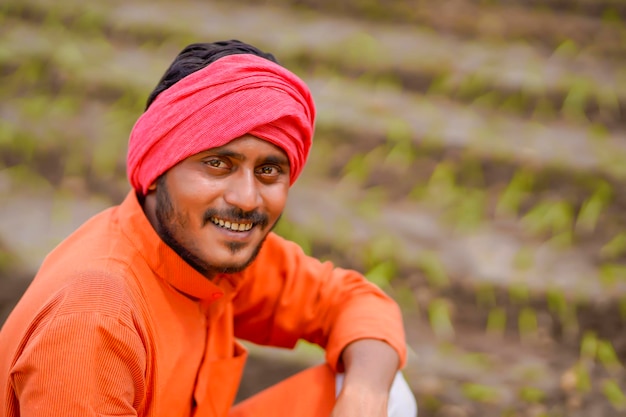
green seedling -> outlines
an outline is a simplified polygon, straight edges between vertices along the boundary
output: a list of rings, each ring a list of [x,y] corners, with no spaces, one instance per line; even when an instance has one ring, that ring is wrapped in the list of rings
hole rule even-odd
[[[394,299],[398,302],[403,311],[409,311],[418,314],[420,311],[420,307],[413,291],[409,286],[401,284],[397,285],[394,285],[392,295]]]
[[[620,13],[616,8],[611,7],[607,7],[603,10],[602,15],[602,22],[605,23],[612,24],[621,25],[623,24],[623,20]]]
[[[492,308],[496,306],[496,294],[493,285],[486,283],[479,283],[477,287],[475,292],[477,305],[482,308]]]
[[[397,268],[395,262],[389,261],[385,261],[377,264],[368,271],[365,275],[368,280],[376,285],[381,288],[387,288],[392,280],[397,274]]]
[[[522,305],[528,303],[530,296],[530,291],[527,284],[518,280],[517,282],[512,282],[509,286],[509,297],[512,303],[519,305]]]
[[[46,32],[57,32],[63,34],[67,33],[67,30],[63,22],[63,12],[58,8],[54,7],[50,7],[47,11],[45,19],[42,23],[42,27],[45,28]]]
[[[591,139],[597,144],[601,146],[606,146],[606,141],[610,135],[610,131],[606,126],[599,123],[592,123],[588,130],[588,134]]]
[[[65,94],[65,95],[57,96],[53,101],[49,110],[51,114],[47,117],[54,118],[68,118],[72,116],[80,114],[83,98],[78,98],[74,96]]]
[[[610,341],[604,340],[599,340],[597,346],[597,356],[598,360],[605,368],[608,372],[613,373],[617,373],[623,371],[623,366],[618,358],[613,346]]]
[[[564,320],[569,311],[568,303],[564,294],[562,290],[554,288],[547,290],[546,297],[549,311],[558,316],[560,320]]]
[[[94,10],[86,9],[74,20],[72,26],[72,30],[91,36],[103,35],[104,25],[105,27],[106,18]]]
[[[100,142],[94,145],[94,150],[92,154],[91,167],[94,173],[100,177],[107,178],[114,176],[117,167],[119,163],[119,156],[124,152],[117,144]]]
[[[481,372],[487,372],[493,368],[493,363],[487,354],[479,352],[470,352],[466,353],[463,353],[459,359],[465,364],[472,367],[477,368]]]
[[[542,96],[537,102],[533,111],[533,117],[543,119],[553,119],[557,116],[557,111],[552,101]]]
[[[7,175],[10,180],[11,185],[17,189],[24,186],[31,190],[48,189],[50,186],[48,179],[34,171],[31,167],[26,164],[18,164],[11,167],[3,169],[3,174]]]
[[[513,259],[512,263],[515,270],[520,272],[527,271],[532,268],[535,262],[535,254],[532,248],[525,246],[527,247],[522,247],[518,250]]]
[[[0,247],[0,272],[2,273],[7,270],[11,268],[16,262],[18,260],[15,255],[14,255]]]
[[[589,392],[592,388],[591,379],[587,365],[583,362],[578,362],[574,367],[574,372],[576,379],[576,389],[580,392]]]
[[[536,234],[541,234],[550,233],[553,235],[558,235],[564,233],[571,232],[573,228],[574,218],[574,212],[572,206],[568,201],[545,201],[541,202],[531,209],[522,219],[523,224],[528,228],[531,233]]]
[[[626,254],[626,232],[621,232],[603,246],[600,251],[600,255],[605,259],[613,259],[617,258]]]
[[[375,90],[381,90],[398,93],[402,93],[403,87],[402,80],[398,76],[393,73],[386,73],[375,77],[372,83]]]
[[[486,199],[487,201],[486,191],[478,189],[467,189],[463,191],[458,189],[459,195],[463,195],[463,197],[458,199],[458,204],[454,206],[449,214],[453,217],[457,228],[466,232],[474,230],[484,222],[485,215]]]
[[[51,97],[44,94],[37,95],[33,95],[16,100],[15,103],[18,107],[20,112],[24,116],[33,121],[37,121],[43,118],[49,111],[52,106]]]
[[[370,168],[368,163],[366,159],[366,154],[358,153],[353,156],[348,162],[345,166],[343,170],[345,177],[355,181],[359,184],[365,183],[370,174]]]
[[[462,99],[466,99],[473,98],[488,90],[488,84],[486,80],[480,76],[476,74],[470,74],[460,81],[456,92],[456,96]]]
[[[429,200],[433,202],[437,206],[442,207],[446,207],[454,203],[459,195],[459,193],[456,185],[455,170],[452,164],[448,162],[441,162],[435,168],[428,182],[427,188]]]
[[[395,169],[406,170],[414,162],[417,156],[412,143],[413,132],[411,127],[404,119],[394,118],[388,122],[387,135],[387,144],[391,147],[385,159],[385,165],[397,168]]]
[[[505,334],[507,319],[507,315],[506,311],[502,308],[492,308],[488,314],[487,323],[486,329],[488,333],[495,336],[500,337]]]
[[[574,234],[572,230],[568,230],[557,234],[550,238],[547,243],[556,248],[564,249],[572,246],[574,238]]]
[[[506,112],[519,113],[523,112],[527,107],[527,102],[524,96],[520,93],[510,95],[501,105],[499,109]]]
[[[598,348],[598,340],[595,332],[591,331],[586,331],[581,340],[580,353],[581,360],[588,362],[595,360]]]
[[[442,400],[438,398],[434,395],[426,393],[420,396],[420,410],[423,406],[423,409],[432,412],[434,416],[441,408],[442,408],[443,404]]]
[[[545,400],[547,394],[542,390],[538,388],[534,387],[522,387],[518,392],[518,396],[522,401],[533,404],[538,404]]]
[[[582,206],[577,218],[575,227],[578,232],[586,233],[590,233],[595,230],[602,211],[607,207],[611,200],[612,194],[612,189],[607,183],[603,182],[597,186],[595,191],[590,198],[585,201]]]
[[[380,62],[380,59],[387,54],[385,50],[377,39],[365,31],[359,31],[345,41],[342,55],[344,60],[348,62],[360,62],[364,65],[375,65]]]
[[[462,392],[465,397],[473,401],[484,403],[488,403],[492,404],[497,403],[500,399],[500,394],[497,388],[481,384],[473,383],[466,383],[462,385]]]
[[[485,93],[477,97],[472,103],[472,105],[489,108],[496,108],[497,105],[502,99],[497,91],[493,90]]]
[[[323,358],[325,353],[324,349],[315,343],[309,342],[303,339],[299,339],[294,349],[295,350],[311,358]]]
[[[450,281],[444,266],[436,252],[430,251],[424,251],[417,254],[416,264],[417,268],[421,270],[424,274],[426,279],[431,287],[438,289],[444,288],[450,286]]]
[[[410,168],[416,159],[416,153],[413,148],[413,145],[409,142],[399,142],[392,147],[384,160],[385,167],[393,167],[393,169],[403,172]]]
[[[626,265],[614,264],[605,264],[600,266],[599,273],[599,277],[600,281],[604,287],[609,288],[613,288],[620,282],[626,282]]]
[[[386,189],[383,187],[370,187],[366,192],[364,196],[359,200],[358,204],[355,208],[355,211],[367,219],[375,220],[380,218],[382,212],[382,208],[387,200]]]
[[[19,70],[14,74],[13,79],[15,85],[20,85],[35,86],[39,85],[42,79],[45,79],[46,70],[46,64],[43,59],[39,59],[31,58],[30,60],[20,65]]]
[[[566,39],[555,49],[554,54],[556,56],[570,58],[575,57],[579,53],[579,49],[575,42],[570,39]]]
[[[596,96],[599,108],[601,113],[615,117],[620,114],[620,105],[618,96],[616,90],[611,88],[604,87],[598,87],[596,90]]]
[[[450,306],[447,300],[437,298],[431,301],[428,307],[428,311],[431,328],[437,337],[443,340],[448,340],[454,337],[454,327],[452,323]]]
[[[50,218],[52,223],[65,223],[71,221],[72,215],[70,208],[68,205],[68,203],[73,197],[72,193],[66,190],[60,189],[55,189],[53,194],[52,205],[50,212]]]
[[[496,215],[501,216],[517,216],[520,206],[532,190],[534,182],[534,177],[530,172],[523,170],[518,170],[513,177],[509,184],[500,197],[496,207]]]
[[[387,133],[386,137],[389,144],[393,145],[401,143],[411,143],[413,135],[412,129],[410,125],[406,120],[401,118],[396,117],[394,118],[390,118],[387,123]]]
[[[464,159],[458,175],[462,179],[464,183],[477,188],[483,189],[487,187],[485,179],[484,167],[481,161],[481,155],[477,154],[469,148],[464,154]]]
[[[605,396],[614,408],[619,411],[622,411],[626,409],[626,396],[624,392],[617,382],[612,379],[608,379],[603,383],[602,387],[602,391]]]
[[[0,119],[0,149],[5,148],[9,149],[15,146],[19,143],[19,126],[7,120]],[[31,152],[34,150],[34,146],[30,148]]]
[[[87,174],[87,170],[91,168],[88,165],[88,159],[86,159],[83,153],[76,150],[76,149],[71,152],[67,152],[63,157],[63,173],[64,177],[73,177],[84,178]]]
[[[302,228],[292,222],[289,221],[283,216],[277,224],[274,230],[277,234],[289,240],[293,241],[299,245],[305,253],[311,255],[313,246],[311,238]]]
[[[394,234],[380,234],[376,236],[376,238],[371,240],[367,246],[366,254],[367,260],[375,264],[387,260],[400,258],[399,248],[402,248],[402,244]]]
[[[587,80],[581,79],[575,79],[572,83],[569,91],[564,100],[561,110],[562,114],[567,118],[575,121],[584,122],[589,122],[585,113],[590,94],[593,89]]]
[[[427,95],[443,95],[448,96],[452,88],[451,76],[448,70],[436,76],[432,81],[427,91]]]
[[[530,339],[536,335],[538,330],[538,323],[536,314],[533,308],[528,307],[524,307],[520,312],[518,318],[518,325],[521,339],[524,340]]]
[[[342,251],[348,252],[354,244],[353,238],[354,234],[354,225],[350,222],[348,222],[341,218],[337,218],[333,223],[332,231],[334,231],[333,236],[333,241],[337,248]],[[316,218],[315,225],[316,230],[324,230],[323,226],[326,224],[327,220],[323,218],[320,213],[315,213]],[[379,241],[376,238],[374,242]],[[384,258],[375,258],[379,260]]]

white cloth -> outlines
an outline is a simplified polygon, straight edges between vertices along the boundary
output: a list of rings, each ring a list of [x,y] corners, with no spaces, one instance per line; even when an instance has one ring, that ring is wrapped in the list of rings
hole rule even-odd
[[[391,387],[388,406],[388,417],[417,417],[417,404],[414,396],[401,372],[398,372],[395,377]],[[338,396],[343,386],[344,374],[340,373],[336,375],[336,382],[335,386],[336,396]]]

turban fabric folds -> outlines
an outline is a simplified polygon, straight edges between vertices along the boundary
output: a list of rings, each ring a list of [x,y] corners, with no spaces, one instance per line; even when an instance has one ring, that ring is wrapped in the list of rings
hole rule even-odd
[[[162,174],[187,157],[206,150],[224,145],[241,136],[249,134],[272,143],[280,148],[287,154],[290,165],[290,184],[294,183],[302,170],[309,153],[314,129],[315,109],[309,89],[301,79],[278,64],[252,54],[237,54],[223,57],[205,67],[185,77],[160,94],[135,124],[130,135],[127,162],[127,171],[130,182],[134,189],[145,195],[150,185]]]

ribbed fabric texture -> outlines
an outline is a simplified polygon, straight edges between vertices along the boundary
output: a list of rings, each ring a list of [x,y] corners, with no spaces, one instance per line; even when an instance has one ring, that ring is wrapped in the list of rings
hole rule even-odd
[[[169,416],[228,417],[236,394],[247,354],[235,337],[271,346],[293,347],[299,338],[325,346],[329,372],[336,371],[341,351],[351,342],[365,337],[385,340],[398,351],[403,363],[406,357],[402,319],[397,305],[381,291],[355,272],[335,268],[304,255],[299,247],[273,234],[269,235],[257,258],[243,273],[219,276],[211,281],[200,275],[160,240],[145,216],[135,194],[131,192],[121,206],[106,211],[90,220],[55,249],[46,259],[39,273],[0,331],[0,417],[36,417],[43,416],[86,417],[120,416],[163,417]],[[293,387],[282,387],[271,392],[291,392],[284,401],[296,407],[325,400],[324,410],[334,398],[333,386],[311,389],[306,385],[334,380],[314,372],[315,378],[295,378]],[[237,409],[237,415],[256,417],[276,416],[271,397],[267,401],[260,397],[249,404],[266,409],[265,413],[250,413],[242,406]],[[300,417],[320,417],[308,406],[294,414]],[[322,396],[302,400],[307,395]]]
[[[286,69],[264,58],[249,54],[238,54],[224,57],[189,75],[161,93],[136,123],[130,134],[127,162],[127,170],[131,186],[145,195],[148,188],[160,175],[179,162],[192,155],[208,149],[224,145],[236,138],[249,134],[266,140],[284,150],[290,162],[290,183],[294,184],[307,159],[311,145],[315,119],[315,106],[309,90],[303,81]]]

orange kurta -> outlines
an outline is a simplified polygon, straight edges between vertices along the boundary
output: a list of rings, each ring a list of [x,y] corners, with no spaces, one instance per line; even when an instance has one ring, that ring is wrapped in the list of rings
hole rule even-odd
[[[379,289],[354,272],[340,269],[306,256],[296,245],[270,233],[257,259],[243,273],[217,276],[212,282],[195,271],[160,239],[146,218],[133,191],[122,204],[96,215],[63,242],[47,257],[33,282],[0,331],[0,417],[67,416],[177,416],[228,417],[237,390],[247,353],[235,338],[271,346],[292,347],[301,338],[325,347],[329,370],[337,370],[341,351],[352,341],[363,338],[375,338],[387,341],[398,351],[403,362],[406,354],[401,316],[397,305]],[[327,375],[314,371],[317,381],[328,381]],[[313,413],[310,408],[296,415],[308,416]],[[285,402],[295,402],[298,398],[284,398]],[[246,415],[242,405],[236,413]]]

